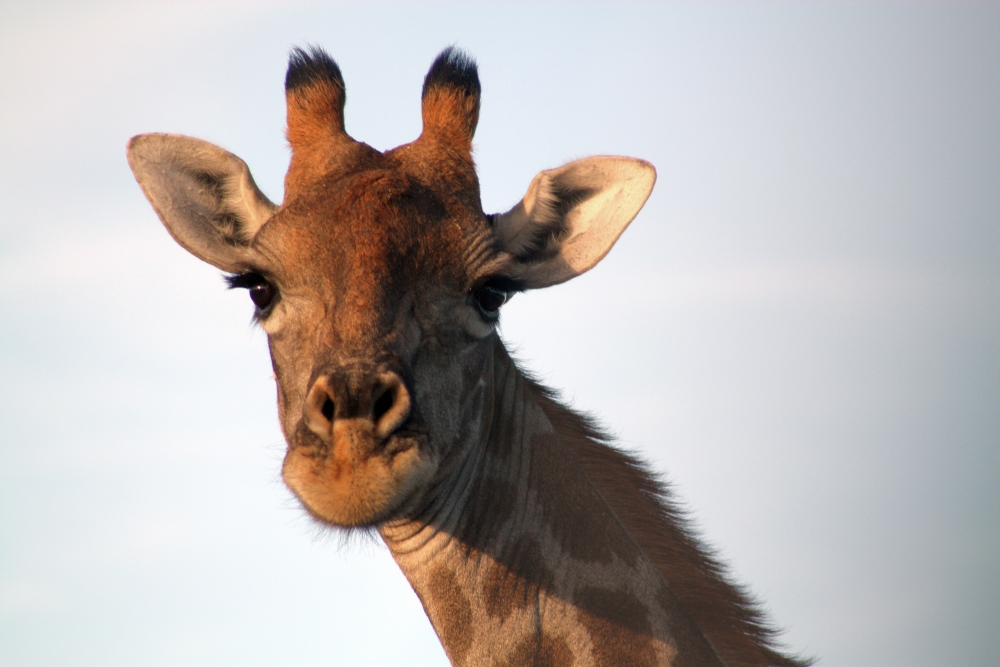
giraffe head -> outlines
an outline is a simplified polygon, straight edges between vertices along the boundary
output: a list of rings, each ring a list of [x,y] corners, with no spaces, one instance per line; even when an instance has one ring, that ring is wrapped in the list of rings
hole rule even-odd
[[[128,160],[142,189],[174,239],[192,254],[230,274],[231,286],[247,288],[268,341],[277,384],[279,415],[288,450],[282,470],[285,482],[315,518],[339,526],[371,525],[406,514],[432,499],[444,460],[455,461],[459,444],[473,438],[478,425],[483,375],[501,306],[515,292],[561,283],[593,267],[607,252],[649,196],[656,174],[648,162],[620,157],[589,158],[538,174],[517,206],[498,216],[483,213],[471,149],[479,112],[480,84],[474,63],[459,51],[447,48],[436,60],[425,78],[422,99],[423,130],[418,140],[383,153],[349,137],[344,126],[345,85],[337,65],[322,50],[293,51],[286,78],[287,136],[292,151],[282,206],[275,206],[258,190],[243,160],[209,143],[180,135],[148,134],[130,140]]]

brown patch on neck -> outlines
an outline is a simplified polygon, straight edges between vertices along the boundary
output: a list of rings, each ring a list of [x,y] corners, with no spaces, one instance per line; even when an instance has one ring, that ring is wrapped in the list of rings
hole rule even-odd
[[[461,664],[473,643],[473,616],[471,604],[462,590],[454,573],[446,567],[440,566],[432,572],[428,585],[435,604],[430,610],[425,603],[425,610],[432,621],[453,664]]]
[[[639,556],[636,547],[593,486],[586,482],[587,476],[566,446],[554,432],[533,435],[530,442],[531,459],[530,486],[537,491],[545,522],[565,554],[575,560],[585,563],[611,564],[615,556],[630,566],[636,566]]]

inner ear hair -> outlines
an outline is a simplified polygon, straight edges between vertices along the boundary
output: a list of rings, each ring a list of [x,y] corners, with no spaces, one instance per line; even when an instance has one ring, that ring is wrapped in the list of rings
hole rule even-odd
[[[208,201],[214,204],[210,217],[213,225],[225,243],[235,247],[241,247],[249,245],[257,231],[275,211],[274,205],[269,206],[256,197],[247,197],[241,174],[214,170],[208,170],[191,165],[185,165],[188,171],[188,175],[210,194]]]
[[[597,190],[572,183],[562,177],[562,173],[551,174],[543,172],[537,176],[522,202],[506,213],[495,215],[491,219],[505,249],[522,262],[537,262],[552,258],[559,252],[559,246],[569,233],[567,214],[574,208],[596,194]]]
[[[237,272],[245,265],[245,251],[258,231],[276,213],[277,207],[264,196],[255,183],[245,162],[228,151],[201,140],[181,135],[161,134],[148,134],[132,137],[127,148],[128,161],[141,188],[169,232],[180,245],[199,258],[223,270]]]
[[[655,169],[647,162],[633,158],[613,156],[595,156],[574,161],[558,168],[541,172],[533,179],[522,201],[506,213],[491,218],[499,246],[512,258],[511,273],[524,281],[531,290],[564,282],[593,268],[607,253],[644,204],[655,182]]]

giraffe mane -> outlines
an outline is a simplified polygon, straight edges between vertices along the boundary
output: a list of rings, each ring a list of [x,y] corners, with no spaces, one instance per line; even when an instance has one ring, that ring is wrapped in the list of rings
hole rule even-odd
[[[561,403],[557,392],[545,386],[519,368],[560,439],[578,460],[588,477],[637,544],[650,559],[725,665],[740,666],[807,667],[813,659],[784,654],[778,640],[781,631],[772,627],[766,613],[745,587],[731,581],[728,569],[717,557],[716,552],[701,541],[685,510],[674,497],[671,487],[639,457],[616,446],[612,437],[605,433],[591,416],[577,412]]]

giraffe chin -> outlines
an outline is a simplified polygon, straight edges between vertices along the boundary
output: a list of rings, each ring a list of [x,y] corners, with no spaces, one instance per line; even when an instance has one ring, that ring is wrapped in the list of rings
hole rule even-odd
[[[289,447],[283,464],[282,475],[284,482],[315,519],[339,527],[357,527],[374,525],[391,518],[413,497],[415,491],[426,484],[437,468],[437,461],[417,438],[391,438],[375,452],[373,447],[358,447],[357,433],[353,438],[336,438],[332,448],[306,445],[293,445]],[[367,455],[359,455],[358,449],[367,450]]]

